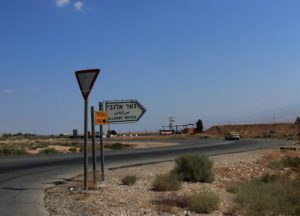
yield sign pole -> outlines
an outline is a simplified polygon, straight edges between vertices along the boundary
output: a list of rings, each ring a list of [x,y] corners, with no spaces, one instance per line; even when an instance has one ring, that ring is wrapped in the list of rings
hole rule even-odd
[[[88,70],[84,70],[76,71],[75,74],[82,94],[84,99],[84,190],[88,190],[87,178],[88,178],[87,174],[88,164],[88,154],[87,150],[88,134],[88,97],[96,80],[98,75],[99,75],[100,71],[99,69],[90,69]]]

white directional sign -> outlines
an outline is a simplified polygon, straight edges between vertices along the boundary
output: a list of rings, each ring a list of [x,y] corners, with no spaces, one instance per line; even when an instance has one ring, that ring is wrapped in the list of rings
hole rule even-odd
[[[119,101],[109,101],[105,102],[105,107],[107,114],[107,119],[108,123],[116,123],[135,122],[139,120],[146,111],[146,109],[136,100],[121,100]]]
[[[90,92],[95,82],[97,77],[100,72],[100,70],[98,69],[88,69],[90,70],[86,70],[76,71],[76,76],[78,83],[80,87],[80,89],[84,98],[84,99],[88,98]]]

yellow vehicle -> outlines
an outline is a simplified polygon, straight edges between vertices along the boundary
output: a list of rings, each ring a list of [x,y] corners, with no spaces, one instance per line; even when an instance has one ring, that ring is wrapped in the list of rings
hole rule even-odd
[[[240,138],[240,137],[239,133],[232,131],[230,132],[225,134],[225,140],[239,140]]]

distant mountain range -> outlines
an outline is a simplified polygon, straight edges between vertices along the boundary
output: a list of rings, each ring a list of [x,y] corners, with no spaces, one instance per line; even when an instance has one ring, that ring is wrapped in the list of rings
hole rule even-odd
[[[256,124],[267,123],[278,123],[293,122],[296,120],[297,116],[300,116],[300,104],[292,104],[294,105],[290,105],[283,107],[274,109],[266,110],[242,116],[230,118],[231,117],[216,117],[204,119],[204,120],[206,127],[209,127],[213,125],[235,124],[251,124],[258,123]]]

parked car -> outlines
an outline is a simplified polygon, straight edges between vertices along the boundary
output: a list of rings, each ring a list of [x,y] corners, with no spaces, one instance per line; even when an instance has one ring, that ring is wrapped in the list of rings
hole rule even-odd
[[[240,137],[239,133],[232,131],[230,132],[225,134],[225,140],[239,140],[240,138]]]

